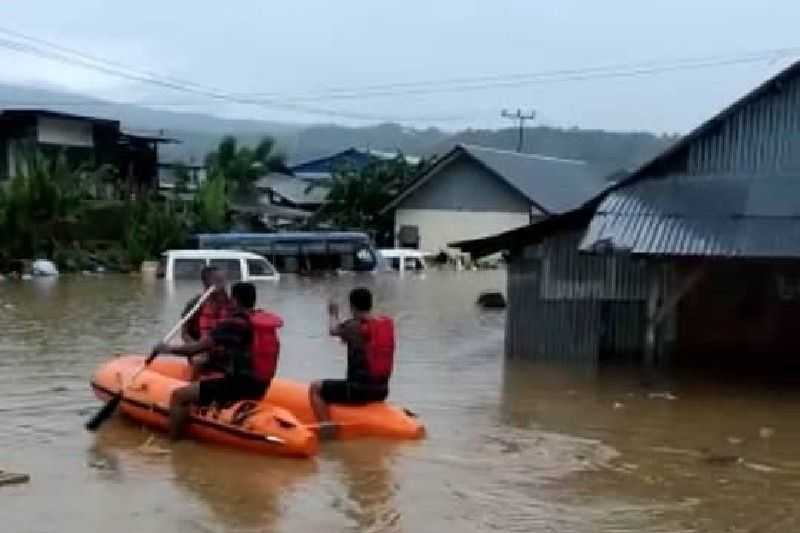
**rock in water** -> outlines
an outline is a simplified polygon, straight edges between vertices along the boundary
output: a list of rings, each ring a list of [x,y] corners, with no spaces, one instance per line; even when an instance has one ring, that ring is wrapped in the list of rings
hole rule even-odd
[[[506,307],[506,301],[502,294],[502,293],[494,291],[485,291],[480,294],[477,301],[477,304],[484,308],[488,308],[501,309]]]
[[[30,476],[26,474],[13,473],[0,470],[0,486],[16,484],[26,483],[30,481]]]

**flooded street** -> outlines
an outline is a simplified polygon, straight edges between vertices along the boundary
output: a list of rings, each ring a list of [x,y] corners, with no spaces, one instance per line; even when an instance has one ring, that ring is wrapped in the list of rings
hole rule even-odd
[[[344,376],[344,348],[326,335],[325,301],[332,296],[342,301],[354,283],[374,287],[377,307],[397,317],[400,344],[391,400],[418,413],[429,429],[426,441],[395,443],[368,441],[325,444],[318,458],[308,461],[255,456],[190,442],[169,446],[171,453],[155,454],[141,447],[150,434],[125,420],[113,419],[96,435],[85,432],[82,424],[99,406],[87,383],[93,368],[115,351],[146,350],[173,325],[184,304],[199,289],[193,284],[170,285],[121,276],[63,278],[53,282],[3,282],[0,286],[0,469],[30,473],[30,484],[0,488],[0,530],[11,532],[116,532],[386,531],[721,532],[783,532],[800,530],[800,387],[741,379],[713,380],[685,374],[643,381],[640,372],[607,368],[598,373],[503,360],[504,313],[479,310],[473,303],[480,290],[504,287],[504,272],[429,273],[425,276],[343,276],[333,280],[310,280],[287,276],[277,284],[259,284],[259,303],[284,315],[280,375],[304,379]]]

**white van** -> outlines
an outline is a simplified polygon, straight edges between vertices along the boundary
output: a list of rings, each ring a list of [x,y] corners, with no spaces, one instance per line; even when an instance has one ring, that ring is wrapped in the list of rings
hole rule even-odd
[[[423,272],[428,268],[425,260],[426,254],[418,250],[408,249],[380,249],[379,252],[384,264],[385,269],[402,272],[408,271]]]
[[[229,281],[274,281],[280,279],[277,271],[269,261],[263,257],[254,253],[228,250],[169,250],[163,253],[159,264],[158,275],[167,280],[199,280],[201,270],[206,266],[214,266],[220,269]]]

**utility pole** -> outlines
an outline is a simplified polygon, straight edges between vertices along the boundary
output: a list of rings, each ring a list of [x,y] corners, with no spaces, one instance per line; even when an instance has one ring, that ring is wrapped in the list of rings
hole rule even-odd
[[[506,109],[503,109],[500,115],[504,118],[510,119],[518,122],[519,125],[518,130],[518,137],[517,152],[521,152],[523,147],[524,123],[527,120],[533,120],[537,114],[532,109],[528,114],[524,114],[521,109],[517,109],[515,113],[508,112]]]

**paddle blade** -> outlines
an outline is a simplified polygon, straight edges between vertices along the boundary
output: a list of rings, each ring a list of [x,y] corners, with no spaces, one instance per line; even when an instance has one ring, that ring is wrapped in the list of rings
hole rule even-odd
[[[114,414],[122,398],[122,394],[115,394],[85,425],[86,429],[90,431],[95,431],[109,418]]]

